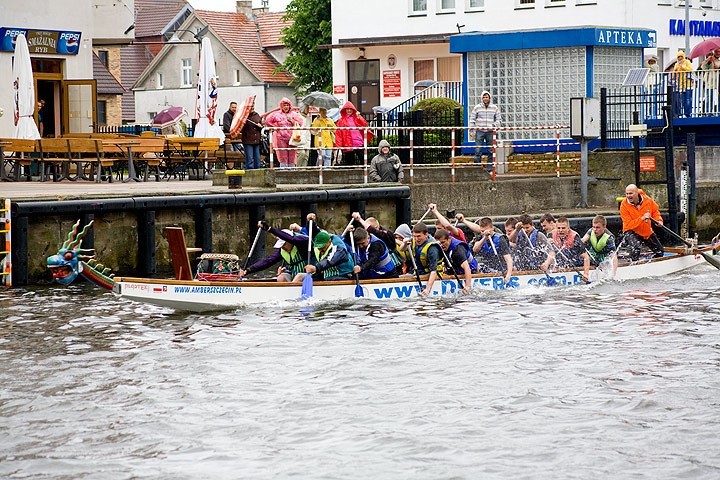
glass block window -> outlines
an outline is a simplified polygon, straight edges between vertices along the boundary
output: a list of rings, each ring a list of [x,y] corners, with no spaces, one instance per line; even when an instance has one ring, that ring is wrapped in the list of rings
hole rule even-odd
[[[628,72],[632,68],[638,68],[642,67],[639,55],[633,55],[627,48],[609,47],[594,47],[593,96],[599,98],[601,88],[615,89],[621,86]]]
[[[480,103],[482,91],[487,90],[491,93],[494,102],[500,109],[503,119],[503,126],[528,126],[567,125],[569,121],[569,99],[573,97],[584,96],[586,80],[585,75],[585,47],[562,48],[504,51],[472,52],[468,53],[468,110]],[[519,131],[517,132],[504,132],[501,138],[512,139],[525,139],[548,138],[548,131]]]

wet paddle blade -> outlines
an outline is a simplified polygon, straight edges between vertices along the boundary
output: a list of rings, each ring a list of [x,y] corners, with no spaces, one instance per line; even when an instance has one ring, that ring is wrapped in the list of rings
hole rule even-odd
[[[356,278],[355,297],[360,298],[360,297],[364,297],[364,293],[362,288],[356,276]]]
[[[716,257],[705,252],[700,252],[704,259],[709,263],[715,267],[715,268],[720,270],[720,260]]]
[[[307,299],[312,298],[313,294],[313,282],[312,275],[308,273],[303,280],[302,287],[301,295],[303,299]]]

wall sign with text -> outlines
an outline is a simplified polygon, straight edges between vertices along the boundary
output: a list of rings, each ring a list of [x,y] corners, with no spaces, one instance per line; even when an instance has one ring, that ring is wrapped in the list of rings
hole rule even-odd
[[[0,51],[14,52],[16,36],[20,34],[25,35],[30,53],[73,55],[77,55],[79,51],[79,46],[82,33],[74,31],[40,30],[8,27],[7,27],[0,27]]]
[[[384,70],[382,75],[383,79],[383,97],[401,97],[401,74],[399,70]]]

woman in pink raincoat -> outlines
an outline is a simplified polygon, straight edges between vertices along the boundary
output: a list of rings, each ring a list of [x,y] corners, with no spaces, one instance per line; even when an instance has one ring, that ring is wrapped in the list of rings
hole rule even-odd
[[[292,110],[292,103],[288,98],[284,97],[280,102],[280,108],[267,115],[264,122],[265,126],[278,127],[288,127],[290,128],[274,131],[273,138],[273,146],[279,162],[280,167],[296,167],[296,152],[295,147],[289,144],[292,134],[292,128],[303,124],[303,119],[298,113]]]

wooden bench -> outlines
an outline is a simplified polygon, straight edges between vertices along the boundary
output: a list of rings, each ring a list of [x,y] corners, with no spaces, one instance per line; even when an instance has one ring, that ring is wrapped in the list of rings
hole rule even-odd
[[[135,155],[135,164],[144,171],[143,177],[144,181],[148,180],[150,170],[154,168],[156,181],[160,181],[160,168],[165,162],[164,154],[166,146],[166,142],[164,137],[152,136],[140,137],[138,140],[139,144],[132,149]]]
[[[37,140],[33,140],[12,138],[0,138],[0,142],[4,143],[0,167],[4,169],[8,165],[12,178],[16,181],[20,180],[22,167],[25,167],[25,175],[27,180],[31,181],[31,173],[29,167],[33,161],[39,160],[30,156],[30,154],[34,154],[37,150]]]
[[[218,161],[216,153],[219,150],[220,142],[218,138],[176,137],[167,137],[168,149],[168,156],[167,160],[168,170],[167,174],[170,176],[177,176],[183,179],[189,170],[195,170],[199,177],[201,168],[204,175],[209,171],[206,165],[213,164]]]

